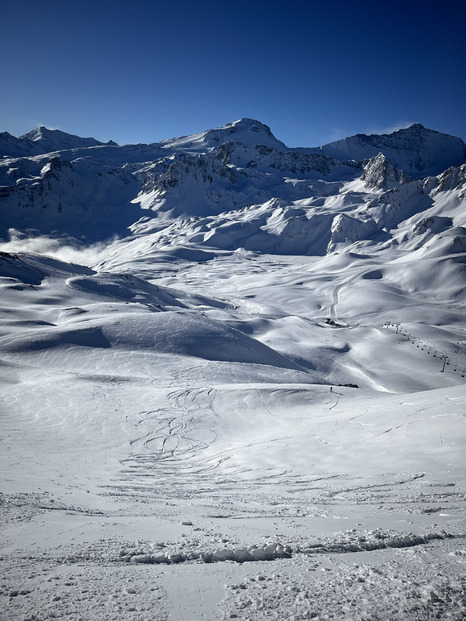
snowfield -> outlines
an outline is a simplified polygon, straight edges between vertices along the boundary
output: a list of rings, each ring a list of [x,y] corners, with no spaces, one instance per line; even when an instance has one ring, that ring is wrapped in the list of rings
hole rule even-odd
[[[3,230],[16,227],[0,246],[1,485],[0,490],[0,619],[7,621],[144,621],[345,619],[367,621],[463,620],[466,616],[465,463],[466,430],[465,219],[464,165],[433,177],[407,178],[381,158],[370,164],[327,161],[330,172],[316,174],[316,150],[289,150],[261,124],[247,119],[215,130],[154,145],[127,147],[36,131],[12,143],[16,152],[3,160],[5,170],[21,169],[26,176],[4,193]],[[54,138],[61,145],[53,157],[75,158],[70,165],[97,185],[86,187],[81,200],[115,197],[116,220],[105,225],[113,198],[95,220],[90,207],[76,206],[95,227],[87,239],[80,237],[79,213],[66,222],[40,202],[64,183],[72,204],[78,187],[69,183],[70,168],[60,163],[44,170]],[[392,138],[354,137],[333,145],[333,152],[387,146],[397,167],[412,157],[393,133]],[[421,153],[429,170],[435,168],[435,144],[451,147],[458,161],[458,140],[436,139],[432,132]],[[125,158],[126,185],[120,169],[104,179],[92,168],[111,155]],[[136,202],[130,195],[143,173],[136,151],[150,154]],[[137,202],[145,207],[124,235],[120,233],[129,223]],[[232,176],[228,182],[214,152],[223,148],[223,164]],[[15,204],[17,193],[34,197],[26,206]],[[415,125],[408,136],[409,150],[422,128]],[[35,232],[27,231],[32,220],[42,219]]]

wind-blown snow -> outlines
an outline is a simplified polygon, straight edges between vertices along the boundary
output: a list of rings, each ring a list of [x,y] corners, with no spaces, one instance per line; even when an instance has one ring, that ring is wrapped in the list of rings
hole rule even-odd
[[[457,142],[417,125],[389,136],[357,138],[365,153],[355,163],[341,154],[286,149],[261,122],[245,119],[214,130],[153,145],[104,145],[40,129],[15,142],[17,148],[54,139],[53,154],[40,151],[0,161],[2,212],[0,266],[1,469],[0,616],[6,620],[41,621],[57,618],[76,620],[311,619],[391,620],[464,619],[466,612],[465,482],[466,392],[465,260],[466,256],[465,163],[452,160],[434,176],[423,177],[401,166],[417,153],[424,169],[455,157]]]

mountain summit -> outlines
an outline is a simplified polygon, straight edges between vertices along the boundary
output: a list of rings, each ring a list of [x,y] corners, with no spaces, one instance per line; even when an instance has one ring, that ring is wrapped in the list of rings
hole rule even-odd
[[[419,124],[389,134],[369,135],[360,134],[317,148],[303,149],[289,148],[275,137],[268,126],[254,119],[244,118],[217,128],[156,143],[120,146],[41,127],[18,139],[4,133],[0,138],[6,156],[0,161],[0,199],[2,204],[0,234],[6,241],[14,231],[70,236],[85,243],[107,240],[116,236],[123,242],[133,236],[152,240],[154,247],[178,244],[186,248],[197,245],[218,251],[246,250],[284,254],[322,255],[356,245],[387,243],[422,245],[432,231],[456,230],[451,243],[461,247],[465,225],[463,189],[466,157],[466,145],[461,139],[428,129]],[[169,221],[177,227],[177,244],[171,234],[158,237]],[[418,217],[425,221],[435,218],[433,227],[416,226]],[[15,148],[22,157],[11,158]],[[445,173],[450,167],[456,167],[453,172]],[[444,196],[447,186],[451,194]],[[444,236],[442,244],[450,243]]]
[[[290,148],[276,138],[268,126],[257,120],[249,118],[242,118],[217,128],[198,133],[172,138],[148,145],[128,145],[120,148],[114,141],[103,143],[93,138],[83,138],[58,130],[53,130],[42,126],[18,138],[6,132],[0,133],[0,157],[30,157],[55,152],[83,149],[101,149],[102,159],[110,158],[112,162],[124,160],[128,162],[153,160],[170,154],[200,154],[215,150],[223,145],[234,143],[247,150],[263,146],[277,154],[286,154],[294,158],[313,154],[345,162],[366,162],[381,153],[399,170],[416,179],[439,174],[451,166],[459,166],[466,161],[466,143],[460,138],[426,128],[422,124],[417,123],[389,134],[358,134],[318,147]],[[112,151],[110,156],[109,147],[118,147],[118,151]]]
[[[462,139],[426,128],[421,123],[415,123],[409,127],[387,134],[359,134],[322,146],[319,151],[331,157],[346,160],[354,160],[358,161],[372,158],[382,153],[398,168],[413,177],[418,178],[429,175],[439,174],[448,167],[462,165],[466,160],[466,145]]]
[[[6,132],[0,133],[0,156],[16,157],[35,156],[63,150],[85,148],[108,145],[117,145],[112,140],[107,143],[103,143],[93,138],[84,138],[55,129],[49,129],[43,126],[39,127],[18,138]]]
[[[27,141],[31,141],[40,148],[43,153],[67,149],[88,147],[99,146],[105,144],[93,138],[82,138],[78,136],[67,133],[57,129],[49,129],[43,126],[39,127],[19,138]]]
[[[237,142],[247,146],[262,145],[281,151],[287,150],[286,145],[275,137],[268,126],[256,120],[248,118],[244,118],[227,124],[216,129],[212,129],[196,134],[165,140],[160,143],[162,147],[168,150],[179,150],[195,152],[217,147],[222,144],[229,142]]]

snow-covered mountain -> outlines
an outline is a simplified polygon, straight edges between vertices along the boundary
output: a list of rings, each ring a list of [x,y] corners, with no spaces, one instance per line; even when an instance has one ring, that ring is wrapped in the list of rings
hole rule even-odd
[[[342,213],[361,220],[368,240],[403,220],[403,213],[413,215],[431,206],[430,192],[436,187],[436,180],[420,183],[410,178],[443,173],[448,167],[460,167],[466,160],[466,147],[461,139],[424,129],[420,124],[383,136],[357,136],[315,149],[289,149],[273,136],[269,128],[258,121],[243,119],[214,130],[148,145],[119,146],[113,143],[104,145],[93,139],[83,139],[54,130],[38,129],[19,139],[8,138],[0,165],[1,237],[7,241],[9,229],[36,230],[42,234],[63,234],[89,241],[127,236],[131,233],[158,231],[167,218],[210,218],[229,212],[228,218],[244,220],[243,208],[262,213],[246,229],[242,224],[240,237],[229,234],[230,246],[237,243],[252,248],[259,246],[264,251],[290,252],[274,237],[265,241],[271,228],[282,238],[290,235],[290,226],[276,228],[277,215],[267,214],[269,201],[283,201],[289,218],[299,215],[301,242],[293,245],[296,254],[322,254],[322,238],[330,239],[332,218]],[[366,226],[374,200],[390,200],[379,196],[383,192],[397,192],[407,183],[410,200],[390,223],[379,220],[379,227]],[[321,231],[314,248],[305,231],[310,221],[315,228],[316,220],[327,223]],[[27,157],[10,157],[12,139],[25,149],[33,149]],[[421,191],[426,200],[416,200]]]
[[[172,151],[195,152],[203,152],[228,142],[237,142],[247,146],[263,145],[278,151],[286,151],[287,148],[284,143],[276,139],[268,126],[256,120],[245,118],[238,120],[216,129],[211,129],[201,133],[165,140],[160,143],[165,150]]]
[[[342,159],[362,160],[371,158],[382,152],[397,168],[401,169],[407,174],[417,178],[439,174],[449,166],[459,166],[465,162],[466,156],[466,144],[459,138],[428,129],[417,122],[407,128],[396,131],[390,134],[374,135],[359,134],[320,147],[321,152],[331,157]]]
[[[429,130],[417,124],[389,135],[357,136],[315,149],[290,149],[274,137],[268,126],[251,119],[242,119],[219,128],[158,143],[120,146],[39,128],[16,141],[24,145],[36,145],[40,152],[26,157],[3,156],[0,161],[1,251],[36,250],[84,261],[99,272],[125,273],[154,283],[154,269],[172,272],[176,265],[224,260],[257,257],[264,255],[323,261],[325,279],[334,279],[334,265],[344,272],[351,265],[351,291],[379,291],[380,295],[368,303],[369,314],[393,307],[392,292],[412,303],[412,296],[452,304],[465,303],[466,179],[465,145],[460,139]],[[333,302],[328,305],[328,317],[334,322],[337,302],[356,321],[360,310],[351,297],[344,306],[340,290],[335,289]],[[275,354],[286,355],[290,363],[317,368],[310,353],[298,356],[281,345]],[[199,292],[177,298],[180,304],[189,307]],[[245,329],[242,321],[228,317],[228,327]],[[212,291],[205,306],[211,307],[215,296]],[[436,175],[419,176],[420,172],[437,171]]]
[[[58,130],[49,129],[43,126],[41,126],[18,138],[14,137],[7,132],[0,133],[0,156],[6,156],[17,157],[38,155],[68,149],[97,146],[105,144],[92,138],[83,138]],[[111,140],[108,144],[115,145]]]
[[[294,619],[463,620],[466,616],[465,590],[466,296],[466,162],[463,141],[416,125],[385,136],[355,136],[320,148],[289,149],[261,122],[245,119],[206,132],[150,144],[128,145],[105,144],[41,128],[18,139],[3,133],[0,166],[0,471],[1,569],[0,617],[7,619],[159,620]]]

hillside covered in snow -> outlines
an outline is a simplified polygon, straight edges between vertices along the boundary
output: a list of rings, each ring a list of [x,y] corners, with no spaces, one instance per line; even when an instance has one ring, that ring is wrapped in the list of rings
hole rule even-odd
[[[261,122],[247,118],[204,132],[154,143],[120,146],[41,127],[19,138],[0,133],[0,380],[2,384],[0,455],[1,568],[0,618],[25,621],[65,618],[75,621],[237,619],[463,620],[466,614],[465,468],[466,410],[466,143],[418,124],[384,135],[358,135],[317,147],[288,148]]]

